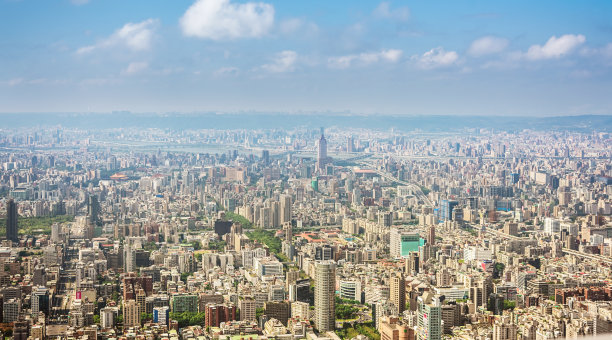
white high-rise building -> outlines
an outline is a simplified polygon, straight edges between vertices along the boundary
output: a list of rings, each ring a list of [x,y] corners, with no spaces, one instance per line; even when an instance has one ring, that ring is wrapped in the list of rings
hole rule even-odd
[[[104,329],[113,328],[114,324],[114,320],[115,312],[113,308],[107,307],[106,308],[102,308],[100,311],[100,318],[101,328]]]
[[[316,264],[315,281],[315,326],[319,332],[325,332],[335,330],[335,286],[336,266],[333,261],[321,261]]]
[[[438,297],[433,297],[429,294],[427,294],[418,298],[418,309],[417,313],[418,319],[417,335],[419,340],[438,340],[442,339],[442,325],[441,304]]]
[[[548,217],[549,218],[545,218],[544,223],[544,232],[550,234],[555,234],[560,232],[561,228],[560,221],[556,219]]]
[[[361,282],[358,280],[355,279],[351,280],[344,280],[340,281],[340,297],[344,299],[354,300],[357,301],[361,301],[361,297],[362,293]]]

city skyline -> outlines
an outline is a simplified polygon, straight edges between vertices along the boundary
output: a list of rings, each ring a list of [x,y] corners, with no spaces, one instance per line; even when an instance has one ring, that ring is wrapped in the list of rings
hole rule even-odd
[[[0,0],[0,340],[144,339],[151,340],[535,340],[612,338],[612,1],[489,1],[71,0]]]
[[[13,328],[0,330],[0,338],[12,333],[13,339],[114,338],[118,335],[178,339],[248,337],[252,339],[388,339],[421,340],[464,339],[532,340],[542,333],[549,339],[612,334],[612,204],[611,133],[604,128],[496,130],[474,123],[472,128],[455,131],[434,131],[358,128],[202,128],[84,127],[39,126],[0,128],[0,224],[0,248],[4,270],[0,273],[1,321]]]
[[[219,0],[177,1],[170,3],[155,1],[124,2],[87,0],[37,2],[25,0],[0,2],[0,44],[4,47],[0,59],[0,112],[108,112],[118,110],[141,112],[259,111],[264,112],[341,112],[410,115],[448,114],[455,115],[545,115],[610,114],[612,105],[607,89],[611,87],[612,45],[610,21],[612,3],[597,1],[575,3],[563,2],[464,3],[426,2],[323,2],[309,3],[269,1],[259,2]]]

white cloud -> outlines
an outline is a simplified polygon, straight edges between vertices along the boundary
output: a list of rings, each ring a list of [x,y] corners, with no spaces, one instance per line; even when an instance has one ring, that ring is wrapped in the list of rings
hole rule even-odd
[[[585,57],[602,57],[605,59],[612,59],[612,43],[608,43],[607,45],[600,47],[591,48],[589,47],[584,47],[580,49],[578,53],[582,56]]]
[[[76,54],[87,54],[96,50],[118,46],[127,48],[134,51],[141,51],[150,49],[154,35],[154,31],[158,24],[158,20],[154,19],[149,19],[139,23],[128,23],[116,31],[109,37],[101,41],[94,45],[86,46],[78,49]]]
[[[150,66],[147,62],[131,62],[127,67],[127,68],[122,71],[122,74],[127,75],[131,75],[139,73],[145,70]]]
[[[11,87],[22,84],[25,80],[22,78],[16,78],[9,80],[7,83],[7,85],[11,86]]]
[[[575,78],[584,79],[589,78],[592,76],[592,72],[587,70],[581,69],[583,70],[576,70],[571,72],[570,75],[571,77]]]
[[[19,77],[21,78],[15,78],[5,81],[0,81],[0,85],[6,85],[10,87],[20,86],[23,85],[39,85],[44,84],[49,82],[48,79],[44,78],[27,79],[23,78]]]
[[[437,47],[426,52],[421,56],[413,56],[412,60],[416,60],[417,64],[420,68],[427,69],[432,69],[436,68],[449,66],[455,64],[459,58],[458,54],[454,51],[446,51],[441,47]]]
[[[119,84],[123,82],[121,79],[114,77],[108,77],[104,78],[89,78],[81,80],[79,83],[80,86],[105,86]]]
[[[180,20],[180,25],[184,35],[215,40],[243,38],[254,38],[263,36],[269,32],[274,23],[274,6],[261,2],[250,2],[242,4],[233,4],[228,0],[197,0],[184,14]]]
[[[311,36],[318,33],[319,29],[316,24],[299,18],[293,18],[281,21],[279,25],[279,30],[281,34],[287,35],[291,35],[295,33],[299,33],[301,35],[309,35]]]
[[[214,71],[213,75],[217,77],[230,76],[235,76],[239,74],[240,72],[240,70],[236,67],[224,67]]]
[[[373,13],[375,17],[386,19],[391,19],[401,21],[405,21],[409,19],[410,15],[410,10],[406,7],[402,7],[394,9],[390,9],[390,3],[385,1],[379,4]]]
[[[270,72],[277,73],[291,72],[295,70],[295,66],[298,56],[298,54],[294,51],[287,50],[281,52],[277,54],[273,62],[272,63],[263,65],[261,68]]]
[[[602,53],[605,57],[612,58],[612,43],[608,43],[604,48],[601,49]]]
[[[373,52],[349,55],[344,56],[332,57],[328,59],[328,63],[329,67],[334,68],[344,69],[349,67],[355,63],[363,65],[366,65],[383,61],[394,63],[400,60],[403,53],[403,51],[396,49],[389,49],[385,50],[381,50],[380,52]]]
[[[539,45],[532,45],[524,56],[528,59],[535,60],[552,59],[559,58],[570,53],[586,41],[585,35],[578,35],[568,34],[560,37],[552,36],[543,46]]]
[[[468,50],[468,54],[472,55],[477,57],[487,55],[500,53],[506,49],[509,43],[507,39],[493,36],[487,36],[479,38],[473,41]]]

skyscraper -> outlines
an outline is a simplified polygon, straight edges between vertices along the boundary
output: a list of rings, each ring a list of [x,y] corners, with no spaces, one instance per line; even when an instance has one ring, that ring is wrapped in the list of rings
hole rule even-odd
[[[17,206],[13,199],[9,199],[6,204],[7,208],[6,227],[6,235],[7,239],[13,241],[18,242],[18,223],[17,218],[18,220]]]
[[[324,171],[325,167],[325,165],[327,162],[327,142],[324,135],[324,130],[325,129],[321,128],[321,136],[318,142],[317,168],[320,172]]]
[[[94,195],[90,195],[88,199],[88,222],[92,224],[93,225],[95,225],[99,223],[99,216],[100,208],[98,200],[98,197]]]
[[[280,200],[280,223],[282,224],[287,222],[291,222],[291,217],[292,212],[291,208],[291,196],[289,195],[281,195]]]
[[[283,223],[283,229],[285,233],[285,241],[290,244],[291,244],[293,235],[293,228],[291,222],[287,222]]]
[[[428,292],[425,295],[418,298],[418,340],[440,340],[442,332],[441,306],[439,298],[431,296]]]
[[[427,239],[427,243],[433,246],[435,243],[435,225],[434,227],[433,225],[429,227],[428,232]]]
[[[267,165],[268,164],[269,164],[270,155],[269,150],[262,150],[261,159],[263,164]]]
[[[458,204],[458,202],[453,200],[442,200],[440,204],[439,219],[440,223],[441,222],[447,221],[452,219],[452,213],[454,209]]]
[[[335,328],[335,265],[333,261],[322,261],[317,263],[316,267],[315,286],[315,326],[319,332],[325,332],[336,329]]]
[[[35,315],[42,311],[46,316],[49,312],[49,293],[47,288],[43,286],[39,286],[34,289],[31,296],[31,305],[32,315]]]
[[[123,318],[124,316],[124,327],[131,327],[140,325],[140,321],[139,308],[135,300],[128,300],[124,302]]]
[[[347,140],[347,152],[355,152],[355,149],[354,142],[353,138],[349,136]]]
[[[390,290],[389,292],[390,296],[390,300],[394,305],[398,316],[405,310],[406,302],[406,283],[404,278],[401,273],[396,273],[391,276],[390,283]]]

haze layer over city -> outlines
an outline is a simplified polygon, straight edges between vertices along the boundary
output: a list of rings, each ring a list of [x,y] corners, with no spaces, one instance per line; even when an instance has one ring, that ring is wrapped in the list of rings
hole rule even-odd
[[[178,1],[52,0],[0,1],[0,338],[24,340],[122,339],[159,340],[206,339],[499,340],[612,339],[612,25],[612,3],[600,1],[484,2],[182,0]]]

